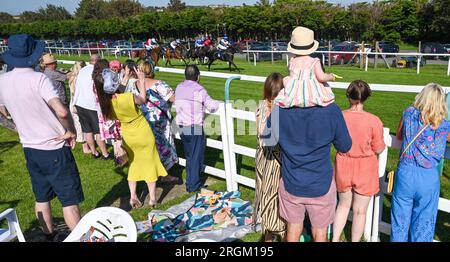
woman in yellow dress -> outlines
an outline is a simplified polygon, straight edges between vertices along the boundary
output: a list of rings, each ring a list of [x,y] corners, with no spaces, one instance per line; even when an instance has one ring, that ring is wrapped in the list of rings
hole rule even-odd
[[[139,95],[135,95],[131,93],[121,93],[118,75],[109,69],[107,65],[105,68],[102,64],[109,65],[99,60],[94,67],[93,77],[103,115],[109,119],[115,119],[120,120],[123,139],[123,145],[128,154],[129,162],[128,182],[130,191],[130,204],[133,208],[142,206],[136,194],[137,181],[145,181],[148,187],[150,198],[149,205],[153,208],[156,204],[156,182],[160,176],[167,176],[167,172],[162,164],[157,150],[153,133],[151,129],[138,106],[146,103],[145,74],[139,70],[134,69],[138,76],[137,86],[139,91]],[[131,73],[127,69],[126,74]]]

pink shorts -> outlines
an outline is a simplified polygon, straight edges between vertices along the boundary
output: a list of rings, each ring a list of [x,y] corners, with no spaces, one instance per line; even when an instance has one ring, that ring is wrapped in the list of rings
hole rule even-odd
[[[333,177],[329,192],[323,196],[314,198],[302,197],[298,197],[288,193],[285,189],[283,180],[281,179],[279,188],[280,216],[289,223],[294,224],[303,224],[305,216],[305,212],[307,212],[311,223],[312,227],[317,228],[327,228],[334,220],[337,201],[336,185]]]

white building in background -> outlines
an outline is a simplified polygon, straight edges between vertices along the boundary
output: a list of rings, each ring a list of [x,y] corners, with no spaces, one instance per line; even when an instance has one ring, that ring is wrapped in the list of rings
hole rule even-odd
[[[224,8],[229,7],[229,5],[223,4],[211,4],[207,6],[213,9]]]

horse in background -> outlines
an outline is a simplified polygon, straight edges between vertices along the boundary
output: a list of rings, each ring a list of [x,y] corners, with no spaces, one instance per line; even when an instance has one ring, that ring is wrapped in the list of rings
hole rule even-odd
[[[210,47],[206,46],[204,46],[200,48],[192,48],[188,50],[189,55],[189,59],[193,61],[193,62],[197,61],[197,63],[202,64],[204,65],[208,63],[208,52],[210,51]]]
[[[150,55],[149,55],[147,50],[144,49],[139,51],[138,55],[138,59],[136,63],[138,63],[142,61],[147,61],[155,66],[159,66],[158,63],[161,56],[162,58],[162,49],[159,45],[151,50]]]
[[[166,61],[165,65],[167,66],[168,64],[171,66],[172,66],[171,61],[171,59],[179,59],[183,61],[186,66],[188,64],[186,60],[187,60],[189,56],[187,48],[184,45],[180,44],[181,45],[177,46],[173,52],[171,50],[169,46],[165,47],[164,56],[164,57]]]
[[[209,61],[208,64],[208,70],[210,71],[211,66],[215,60],[221,60],[227,62],[228,62],[230,73],[232,70],[232,65],[240,74],[240,69],[238,68],[234,62],[234,54],[237,53],[242,53],[242,51],[238,44],[234,44],[229,46],[229,48],[225,51],[220,52],[217,48],[212,49],[208,54],[207,56]]]

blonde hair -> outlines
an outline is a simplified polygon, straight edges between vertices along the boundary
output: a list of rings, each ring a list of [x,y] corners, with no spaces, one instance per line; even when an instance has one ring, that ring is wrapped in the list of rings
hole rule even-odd
[[[424,88],[415,98],[414,107],[421,112],[422,121],[426,124],[431,124],[434,128],[438,128],[442,122],[447,116],[448,110],[445,93],[443,89],[440,85],[433,83],[428,83]]]
[[[145,77],[152,78],[153,80],[154,76],[154,70],[153,65],[146,61],[140,64],[138,68],[145,74]]]
[[[72,93],[75,91],[71,89],[73,88],[74,89],[75,85],[75,81],[79,73],[79,71],[87,64],[83,61],[77,61],[71,69],[70,72],[71,72],[68,80],[71,91]]]

